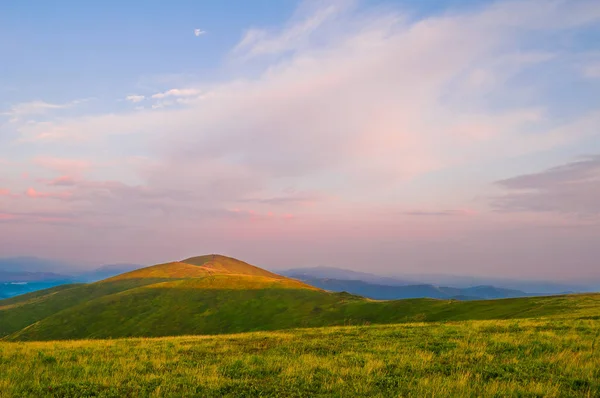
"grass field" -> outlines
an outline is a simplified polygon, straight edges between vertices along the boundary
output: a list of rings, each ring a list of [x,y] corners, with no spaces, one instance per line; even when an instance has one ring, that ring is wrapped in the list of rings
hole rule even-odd
[[[16,343],[0,342],[0,397],[67,397],[224,396],[368,396],[391,397],[399,396],[520,397],[600,397],[599,316],[588,319],[558,319],[475,321],[443,323],[413,323],[394,325],[335,327],[201,337]]]

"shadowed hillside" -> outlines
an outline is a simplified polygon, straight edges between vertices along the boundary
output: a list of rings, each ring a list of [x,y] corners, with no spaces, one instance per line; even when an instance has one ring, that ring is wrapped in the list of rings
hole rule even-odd
[[[210,255],[148,267],[92,284],[64,286],[0,301],[0,336],[7,340],[50,340],[92,338],[149,337],[202,334],[213,334],[337,325],[423,321],[523,318],[567,314],[585,316],[588,308],[598,308],[599,296],[569,296],[463,302],[452,300],[417,299],[390,301],[375,301],[344,293],[327,292],[293,279],[280,276],[243,262],[223,256]]]

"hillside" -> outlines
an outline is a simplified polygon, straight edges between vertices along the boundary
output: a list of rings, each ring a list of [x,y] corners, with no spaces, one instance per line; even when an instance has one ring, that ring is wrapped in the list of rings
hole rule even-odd
[[[0,301],[0,337],[9,340],[50,340],[91,338],[150,337],[203,334],[213,334],[337,325],[480,319],[497,319],[586,314],[589,308],[597,308],[600,296],[569,296],[463,302],[425,299],[390,301],[375,301],[344,293],[331,293],[228,257],[209,255],[148,267],[92,284],[63,286]]]

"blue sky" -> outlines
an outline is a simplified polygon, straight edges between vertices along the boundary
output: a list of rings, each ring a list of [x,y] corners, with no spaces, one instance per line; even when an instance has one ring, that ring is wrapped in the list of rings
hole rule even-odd
[[[600,278],[594,259],[600,254],[592,239],[600,234],[600,131],[600,6],[596,0],[428,1],[335,0],[331,1],[208,1],[146,2],[5,1],[0,4],[0,227],[1,255],[36,255],[92,263],[123,261],[149,263],[208,252],[222,252],[273,267],[326,264],[359,269],[369,260],[382,272],[440,272],[482,275],[531,277],[543,271],[553,278]]]
[[[4,92],[2,100],[6,105],[15,100],[25,101],[38,97],[59,102],[67,102],[85,92],[100,99],[112,99],[117,91],[126,88],[134,89],[153,88],[162,84],[166,86],[185,75],[203,79],[224,78],[233,71],[222,70],[223,60],[240,39],[245,30],[251,27],[274,27],[293,16],[298,2],[287,0],[274,2],[264,0],[250,1],[175,1],[167,5],[161,1],[128,2],[108,1],[97,3],[74,1],[7,1],[0,5],[0,32],[3,38],[0,47],[6,61],[0,67],[0,82]],[[370,1],[362,3],[361,7],[392,7],[399,5],[416,16],[442,12],[447,7],[477,4],[483,1],[448,1],[441,5],[439,1],[428,0],[419,2]],[[196,28],[206,31],[207,35],[200,40],[192,34]]]
[[[100,3],[72,1],[42,2],[14,1],[3,2],[1,15],[2,51],[11,61],[2,65],[2,85],[14,94],[18,92],[24,100],[38,96],[50,96],[57,101],[68,101],[86,91],[101,98],[114,96],[118,89],[135,88],[136,83],[143,87],[145,78],[150,80],[172,74],[216,74],[221,61],[231,46],[235,45],[244,29],[251,24],[270,24],[289,15],[295,9],[292,2],[279,2],[255,1],[250,8],[246,2],[220,2],[198,1],[174,2],[168,6],[159,1],[133,2],[108,1]],[[200,41],[192,34],[195,27],[211,32]],[[40,73],[40,62],[44,65],[44,74]]]

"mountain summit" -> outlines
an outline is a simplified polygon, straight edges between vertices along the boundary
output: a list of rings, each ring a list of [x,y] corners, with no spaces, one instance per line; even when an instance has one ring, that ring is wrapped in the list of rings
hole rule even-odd
[[[234,258],[216,254],[207,255],[189,258],[181,261],[181,263],[193,265],[201,267],[205,269],[209,272],[225,273],[230,274],[237,274],[269,277],[279,279],[284,279],[284,277],[265,270]]]
[[[181,261],[166,263],[139,269],[110,278],[99,283],[112,283],[120,281],[137,281],[146,285],[146,281],[151,281],[150,288],[157,282],[162,287],[170,286],[175,284],[192,288],[212,288],[216,285],[223,288],[234,289],[281,288],[291,288],[315,290],[319,289],[297,280],[278,275],[234,258],[216,254],[188,258]]]
[[[237,259],[221,255],[213,254],[209,255],[198,256],[175,262],[161,264],[139,269],[116,276],[106,281],[111,281],[129,279],[140,279],[155,278],[176,279],[201,278],[212,275],[239,275],[263,277],[275,279],[289,279],[284,277],[270,272]]]

